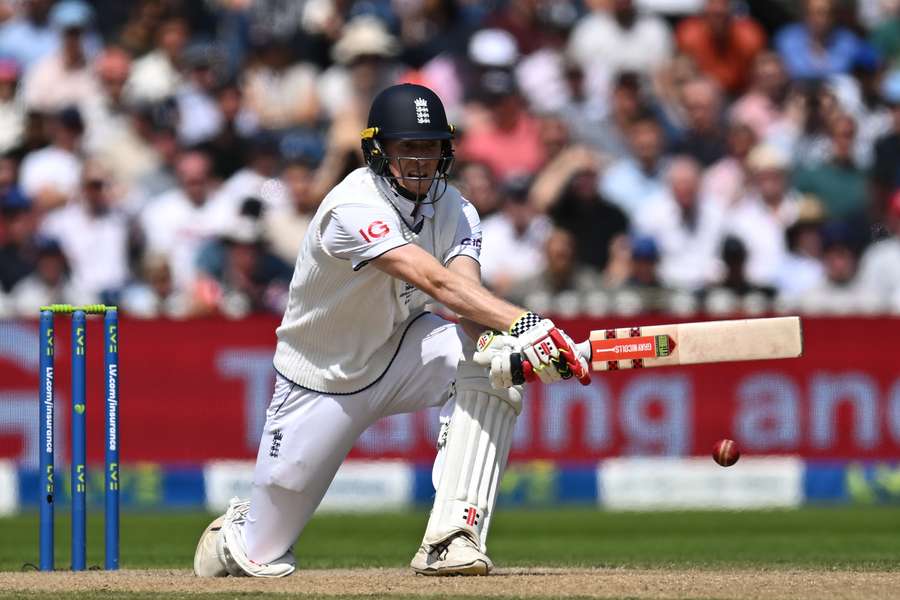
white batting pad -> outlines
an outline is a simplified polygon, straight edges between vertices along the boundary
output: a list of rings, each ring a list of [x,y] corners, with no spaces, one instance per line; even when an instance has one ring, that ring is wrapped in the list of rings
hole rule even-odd
[[[486,369],[469,361],[462,361],[456,383],[455,407],[451,417],[448,437],[434,505],[424,537],[424,543],[432,545],[440,543],[458,531],[469,531],[484,549],[488,525],[495,503],[501,475],[505,468],[516,418],[521,409],[521,393],[519,387],[497,390],[492,388],[488,380]]]

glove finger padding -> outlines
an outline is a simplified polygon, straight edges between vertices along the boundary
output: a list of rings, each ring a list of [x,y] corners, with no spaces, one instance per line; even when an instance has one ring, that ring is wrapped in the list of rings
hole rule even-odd
[[[565,362],[567,363],[566,370],[570,373],[569,377],[574,376],[577,380],[584,385],[590,384],[591,378],[590,372],[587,361],[581,354],[578,347],[571,338],[563,330],[555,329],[550,332],[550,336],[556,343],[561,356],[565,358]],[[564,376],[565,379],[569,378]]]
[[[489,368],[489,377],[492,387],[496,389],[508,388],[524,381],[524,377],[521,373],[522,368],[520,355],[521,345],[515,337],[495,333],[491,331],[487,331],[480,336],[476,346],[477,350],[474,354],[473,359],[475,363]]]
[[[586,360],[580,354],[574,342],[549,319],[540,319],[532,313],[528,313],[518,320],[510,331],[517,333],[517,337],[522,346],[522,353],[530,365],[534,376],[547,384],[575,377],[584,385],[590,383],[590,374]],[[523,371],[528,372],[527,366]]]
[[[554,338],[551,334],[557,329],[550,319],[543,319],[529,329],[518,336],[518,340],[522,347],[522,353],[531,364],[534,374],[545,384],[553,383],[572,376],[571,372],[568,368],[568,362],[560,355],[559,346],[559,337]]]

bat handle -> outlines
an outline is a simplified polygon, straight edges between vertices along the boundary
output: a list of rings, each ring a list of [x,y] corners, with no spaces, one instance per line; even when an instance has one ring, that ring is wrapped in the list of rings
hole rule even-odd
[[[591,351],[590,340],[585,340],[584,342],[578,343],[575,346],[576,349],[581,356],[589,363],[591,362]]]

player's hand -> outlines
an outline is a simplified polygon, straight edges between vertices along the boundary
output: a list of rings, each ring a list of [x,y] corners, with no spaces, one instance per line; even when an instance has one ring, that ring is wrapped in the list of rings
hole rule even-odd
[[[588,385],[591,379],[590,372],[586,359],[582,356],[572,339],[551,321],[529,312],[518,319],[509,332],[516,337],[521,346],[524,358],[523,365],[523,373],[526,380],[538,379],[545,384],[575,377],[582,385]]]
[[[476,351],[473,357],[475,363],[489,368],[489,377],[492,387],[496,389],[505,389],[525,382],[522,363],[521,346],[517,338],[494,331],[485,331],[479,338],[476,345]]]

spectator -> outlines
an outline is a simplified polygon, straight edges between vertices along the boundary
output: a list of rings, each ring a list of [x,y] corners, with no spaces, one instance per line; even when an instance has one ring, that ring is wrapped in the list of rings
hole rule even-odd
[[[215,189],[210,174],[211,167],[209,157],[200,151],[189,151],[180,156],[176,163],[176,171],[179,183],[177,187],[152,200],[140,214],[140,226],[146,245],[146,253],[167,257],[176,292],[192,293],[195,284],[197,256],[203,243],[215,236],[219,223],[213,217],[209,200]]]
[[[573,29],[568,46],[568,54],[577,61],[586,72],[597,66],[611,73],[629,70],[648,76],[665,63],[672,53],[671,33],[665,22],[657,17],[646,15],[639,15],[633,0],[612,0],[610,11],[596,4],[593,12],[581,20]]]
[[[571,69],[581,72],[577,64],[567,59],[565,49],[571,29],[576,21],[577,13],[574,7],[567,1],[539,5],[537,12],[538,25],[542,31],[542,42],[540,37],[533,37],[527,42],[518,39],[518,46],[523,49],[524,56],[515,67],[516,80],[531,109],[538,113],[558,113],[573,104],[586,108],[585,97],[591,95],[586,93],[581,82],[576,83],[569,77],[567,71]],[[529,52],[528,45],[539,41],[541,46]]]
[[[827,159],[830,151],[830,142],[828,128],[830,121],[842,112],[841,108],[832,86],[816,81],[798,82],[791,92],[788,101],[787,117],[781,129],[774,135],[770,135],[767,139],[768,143],[779,146],[792,157],[794,163],[798,165],[810,165],[820,163]]]
[[[12,59],[0,59],[0,153],[5,153],[20,145],[24,129],[25,113],[24,108],[17,93],[20,71],[18,64]]]
[[[867,46],[864,52],[857,56],[850,75],[832,77],[829,83],[839,103],[840,111],[846,112],[855,120],[857,129],[855,146],[853,154],[858,166],[867,170],[872,167],[875,141],[890,130],[891,126],[890,110],[885,105],[882,98],[882,82],[884,78],[883,62],[874,49]]]
[[[118,294],[128,279],[128,250],[127,225],[124,214],[115,206],[111,193],[108,173],[99,164],[87,162],[82,170],[81,181],[81,192],[77,201],[68,204],[49,213],[43,222],[39,232],[45,237],[57,240],[69,265],[72,284],[84,295],[82,303],[116,303]]]
[[[892,110],[892,130],[877,141],[875,145],[872,178],[876,194],[877,208],[876,213],[879,217],[885,212],[883,207],[887,207],[889,199],[894,190],[900,189],[900,133],[900,70],[886,77],[882,91],[884,100]]]
[[[18,64],[27,69],[52,53],[59,47],[59,30],[52,25],[49,17],[51,8],[54,0],[26,0],[19,4],[19,13],[0,26],[0,56],[13,58]]]
[[[52,209],[67,203],[77,192],[81,178],[81,141],[84,130],[84,124],[77,108],[69,107],[59,112],[51,122],[52,145],[30,153],[26,155],[21,165],[20,178],[21,186],[26,195],[33,198],[40,210]]]
[[[630,124],[645,109],[640,78],[637,73],[625,71],[618,74],[615,79],[610,97],[609,109],[605,116],[597,122],[591,122],[590,118],[586,118],[587,105],[577,112],[569,111],[565,113],[569,119],[569,126],[578,140],[593,146],[614,160],[625,158],[629,152],[627,134]]]
[[[352,20],[342,31],[339,39],[332,48],[332,57],[336,64],[325,71],[318,77],[317,92],[324,113],[335,122],[345,118],[355,123],[352,128],[360,130],[365,127],[368,107],[377,92],[396,82],[398,78],[398,66],[394,59],[399,51],[397,41],[387,30],[383,23],[374,17],[359,16]]]
[[[685,114],[683,90],[687,84],[703,77],[691,58],[683,54],[677,54],[668,61],[666,65],[658,70],[650,80],[652,84],[652,94],[649,107],[656,115],[664,129],[667,139],[671,140],[676,138],[681,133],[679,129],[685,121]]]
[[[678,26],[676,33],[679,49],[692,58],[706,75],[713,78],[723,90],[733,95],[743,92],[749,81],[749,76],[754,59],[766,47],[766,36],[761,27],[750,17],[734,16],[730,0],[706,0],[702,15],[685,19]]]
[[[717,255],[722,241],[725,224],[725,212],[721,202],[699,195],[701,171],[700,164],[688,156],[679,156],[672,159],[666,175],[667,189],[650,199],[637,213],[633,229],[639,234],[653,239],[660,252],[659,278],[666,286],[692,291],[699,290],[715,279],[718,266]]]
[[[867,226],[867,220],[871,212],[866,173],[857,166],[853,157],[854,141],[856,133],[856,122],[844,113],[833,118],[829,125],[829,133],[831,144],[828,160],[812,166],[801,166],[793,175],[793,185],[798,191],[813,195],[821,201],[830,219],[842,221],[859,229]]]
[[[786,230],[797,221],[800,209],[800,195],[789,187],[788,170],[791,162],[782,151],[772,146],[760,145],[753,150],[748,158],[748,165],[751,175],[751,185],[744,197],[737,204],[729,219],[728,231],[740,241],[747,255],[745,276],[750,283],[756,286],[770,287],[776,282],[777,272],[787,255]]]
[[[37,218],[26,198],[7,192],[0,202],[0,291],[10,292],[14,286],[34,271],[37,260],[36,232]]]
[[[319,102],[316,90],[316,82],[317,72],[313,65],[303,62],[294,62],[288,41],[284,39],[269,39],[259,45],[256,61],[250,65],[246,71],[243,88],[243,95],[246,106],[254,115],[263,129],[284,130],[300,126],[310,126],[314,124],[319,114]]]
[[[835,24],[835,0],[803,0],[803,22],[785,26],[776,36],[775,45],[785,64],[788,72],[792,78],[812,80],[849,72],[856,56],[860,52],[861,42],[852,31]]]
[[[475,161],[457,163],[454,184],[465,198],[475,207],[482,220],[494,214],[499,210],[502,199],[497,182],[490,168],[486,163]]]
[[[802,303],[808,309],[823,309],[831,313],[848,313],[858,309],[862,306],[859,284],[857,276],[859,258],[857,246],[853,241],[854,236],[852,231],[839,222],[834,222],[824,228],[822,258],[825,276],[819,285],[806,291]]]
[[[825,214],[820,202],[812,198],[803,198],[801,202],[797,219],[786,231],[786,238],[788,253],[779,267],[775,283],[781,298],[792,302],[798,299],[809,290],[822,286],[825,281],[825,273],[822,263],[823,242],[822,231]]]
[[[469,40],[465,63],[461,65],[462,74],[471,90],[467,92],[465,100],[478,100],[477,93],[482,76],[489,71],[506,71],[512,73],[521,62],[522,58],[515,36],[503,29],[491,28],[483,28],[473,33]],[[530,101],[532,89],[522,89],[523,96]],[[526,77],[524,83],[527,85],[532,83]],[[534,99],[539,103],[545,100]]]
[[[188,23],[182,18],[175,16],[161,22],[156,32],[156,47],[151,51],[134,62],[126,87],[126,95],[131,102],[148,103],[155,103],[174,96],[182,81],[181,70],[183,54],[189,35]]]
[[[441,55],[459,57],[464,55],[473,24],[471,19],[465,14],[465,8],[455,1],[442,0],[435,2],[393,4],[400,22],[398,30],[403,51],[401,61],[414,69],[421,69],[427,73],[430,65],[434,65]],[[439,94],[443,99],[445,94]]]
[[[322,198],[317,192],[315,182],[316,173],[313,165],[306,161],[298,160],[287,165],[282,173],[281,178],[287,191],[288,203],[284,206],[265,212],[263,218],[265,237],[275,255],[287,264],[293,265],[296,261],[310,221]]]
[[[650,237],[644,237],[638,236],[633,239],[630,247],[631,255],[631,271],[627,282],[627,286],[634,289],[643,290],[657,296],[665,289],[659,278],[659,273],[658,269],[660,257],[659,251],[655,241]],[[653,302],[643,302],[643,306],[654,307],[658,309],[662,307],[661,298]]]
[[[861,260],[859,278],[862,291],[872,295],[882,302],[890,302],[892,308],[896,313],[900,308],[900,189],[893,195],[888,205],[886,213],[886,224],[890,236],[875,243],[868,248],[863,255]]]
[[[546,216],[538,215],[528,201],[530,182],[527,178],[520,177],[511,180],[504,186],[504,198],[501,211],[482,222],[483,242],[480,260],[484,282],[499,294],[504,295],[519,283],[540,273],[545,267],[544,245],[550,232],[551,224]]]
[[[130,187],[132,194],[125,209],[132,215],[138,214],[151,200],[172,189],[178,185],[175,164],[181,149],[178,143],[176,128],[170,123],[163,121],[149,132],[148,156],[153,162],[146,171],[140,174]],[[151,117],[155,122],[159,117]]]
[[[222,82],[215,92],[216,107],[221,117],[219,128],[213,137],[201,144],[212,158],[214,172],[217,178],[224,180],[230,177],[245,165],[245,146],[249,145],[253,134],[257,131],[258,123],[255,116],[244,107],[242,94],[240,86],[233,82]]]
[[[873,45],[888,64],[890,68],[900,69],[900,3],[895,1],[892,14],[879,23],[877,25],[871,33],[870,40]]]
[[[742,297],[752,294],[762,294],[768,297],[774,297],[775,291],[771,286],[760,285],[752,281],[749,276],[748,250],[744,242],[739,237],[727,236],[724,240],[721,247],[721,258],[724,269],[723,275],[716,284],[707,290],[707,298],[714,296],[717,292],[724,291],[738,297]]]
[[[18,182],[19,170],[19,161],[16,153],[7,153],[0,155],[0,208],[5,207],[30,208],[30,200],[25,196],[20,187]]]
[[[159,152],[158,143],[169,146],[170,139],[177,141],[174,135],[177,125],[177,110],[172,100],[156,103],[132,103],[127,100],[123,108],[128,112],[122,115],[123,119],[108,131],[108,137],[98,144],[92,147],[92,156],[100,161],[109,168],[115,181],[129,187],[136,185],[143,189],[142,179],[158,169],[163,159]],[[145,200],[143,193],[137,195]]]
[[[758,139],[763,142],[784,126],[789,88],[789,79],[779,56],[773,52],[765,51],[758,55],[754,62],[751,88],[731,106],[731,120],[745,123],[752,127]]]
[[[114,46],[107,48],[99,55],[94,63],[94,70],[99,86],[99,93],[82,103],[86,125],[84,145],[87,154],[102,153],[110,140],[129,127],[130,117],[123,92],[131,67],[131,58],[123,49]]]
[[[576,260],[575,239],[570,232],[560,229],[553,229],[548,236],[545,245],[545,267],[543,271],[517,284],[507,295],[511,301],[524,306],[529,306],[528,298],[534,294],[540,294],[551,296],[570,291],[585,294],[600,289],[600,272]]]
[[[514,38],[523,55],[528,55],[540,50],[546,46],[546,28],[541,21],[541,8],[538,3],[531,0],[510,0],[507,4],[488,17],[486,23],[489,27],[502,29],[509,32]],[[558,4],[566,4],[566,0],[561,0]]]
[[[559,156],[561,152],[570,146],[572,140],[567,122],[559,114],[544,114],[537,117],[539,128],[539,139],[545,160],[549,162]]]
[[[672,153],[689,155],[706,167],[721,159],[726,154],[726,142],[722,129],[722,99],[719,91],[712,80],[700,78],[684,84],[682,91],[682,102],[685,114],[684,128],[672,148]]]
[[[186,294],[176,293],[167,256],[147,254],[141,262],[138,278],[130,282],[123,291],[120,301],[121,307],[129,316],[141,318],[156,318],[160,317],[181,318],[188,316],[191,310],[190,299]]]
[[[215,48],[211,44],[199,43],[187,48],[184,53],[185,75],[175,94],[179,114],[178,127],[178,139],[184,146],[193,146],[206,141],[216,135],[222,126],[222,115],[215,97],[221,65],[221,61]]]
[[[283,186],[279,186],[276,179],[280,168],[280,156],[276,139],[268,134],[260,133],[248,143],[245,166],[224,182],[213,200],[211,209],[216,212],[217,223],[231,223],[239,211],[241,205],[246,198],[260,198],[267,209],[279,208],[288,205]]]
[[[282,313],[285,307],[288,285],[293,269],[270,253],[264,245],[262,222],[264,206],[258,199],[247,199],[240,209],[240,213],[233,222],[225,226],[221,235],[203,248],[198,258],[201,273],[197,287],[200,293],[195,296],[196,308],[200,314],[218,311],[232,318],[242,317],[252,312],[265,312]]]
[[[564,151],[542,171],[531,188],[530,200],[539,212],[549,214],[556,226],[571,233],[575,239],[577,261],[600,272],[606,267],[611,245],[616,237],[626,235],[629,221],[621,209],[602,198],[597,191],[600,159],[596,153],[584,147],[574,146]]]
[[[67,263],[62,249],[55,240],[41,240],[37,247],[34,271],[17,283],[10,293],[9,298],[16,313],[22,316],[34,316],[35,308],[55,303],[76,304],[84,301],[85,297],[71,282]]]
[[[726,135],[728,154],[712,165],[703,173],[701,187],[701,196],[713,198],[721,203],[726,208],[734,205],[745,193],[747,182],[747,167],[746,163],[750,152],[757,143],[757,139],[753,130],[749,125],[739,122],[733,122],[729,125]]]
[[[47,112],[55,112],[67,106],[83,107],[95,101],[100,92],[98,83],[88,62],[83,43],[83,35],[91,20],[92,14],[90,8],[79,0],[65,0],[54,7],[51,18],[54,24],[61,32],[61,47],[44,58],[28,70],[23,82],[23,101],[29,109]]]
[[[534,174],[545,160],[545,153],[540,143],[540,129],[537,120],[528,113],[516,88],[512,75],[508,72],[496,70],[485,74],[481,81],[485,102],[489,111],[489,120],[468,130],[458,146],[459,155],[466,160],[480,161],[490,165],[496,177],[502,180],[521,173]]]
[[[628,132],[630,156],[614,162],[605,170],[600,180],[600,194],[623,210],[631,220],[648,198],[663,190],[663,172],[666,166],[666,160],[663,154],[663,133],[660,125],[654,117],[645,113],[634,118],[629,126]]]

